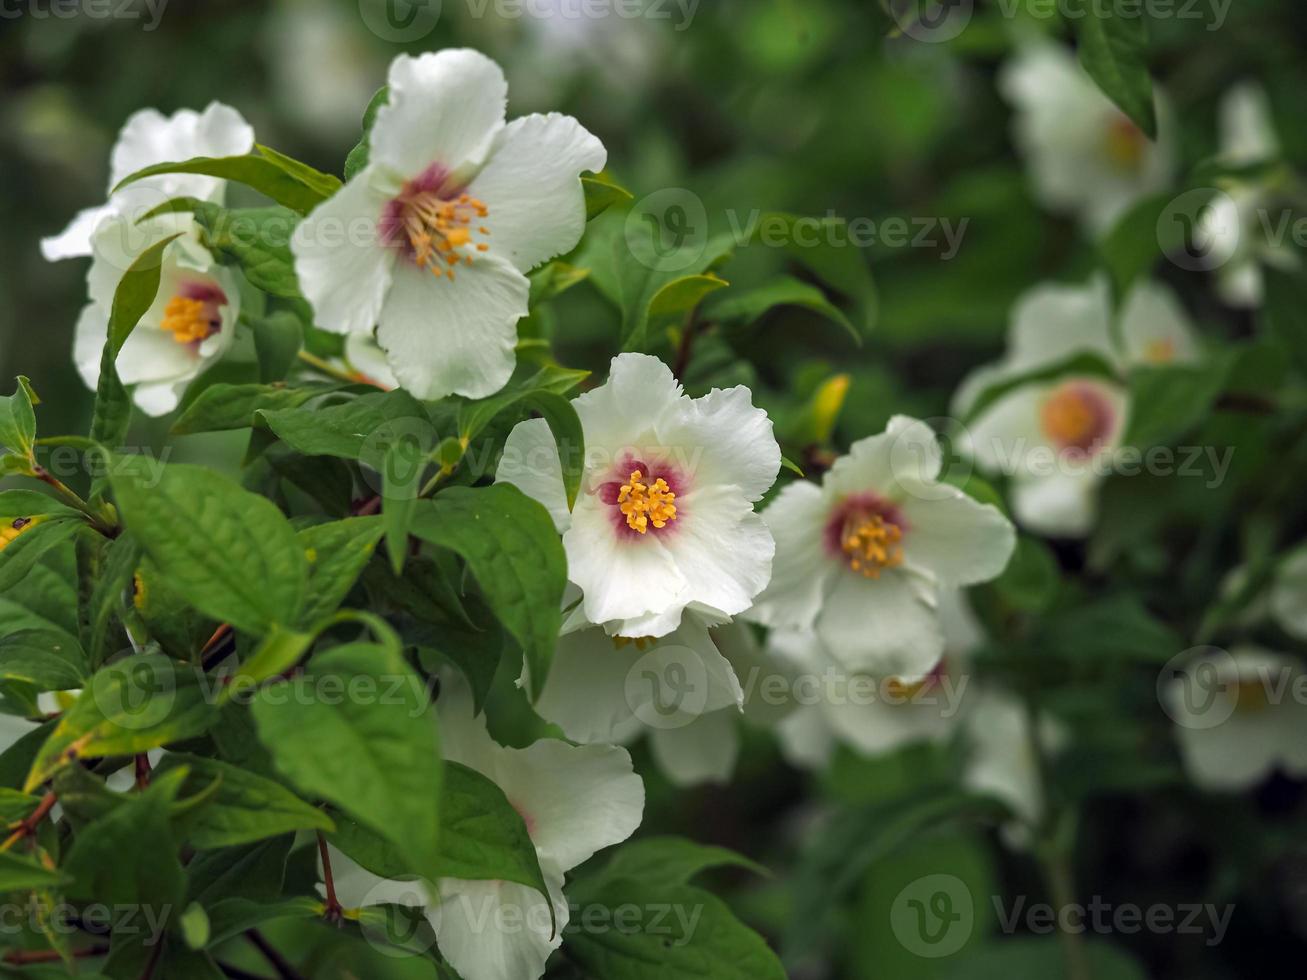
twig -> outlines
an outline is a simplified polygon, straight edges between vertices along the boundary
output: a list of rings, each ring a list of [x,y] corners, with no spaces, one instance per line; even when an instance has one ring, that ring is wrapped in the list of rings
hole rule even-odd
[[[240,968],[222,961],[217,961],[217,965],[224,975],[235,980],[267,980],[263,976]]]
[[[327,843],[324,835],[320,830],[317,834],[319,849],[323,870],[324,885],[326,893],[326,905],[324,916],[327,920],[335,922],[340,920],[343,909],[336,896],[333,876]]]
[[[353,512],[355,516],[368,516],[378,513],[381,508],[382,502],[382,496],[376,495],[352,508]]]
[[[36,829],[48,814],[57,801],[54,791],[49,791],[44,796],[34,811],[24,820],[20,824],[0,846],[0,851],[7,851],[16,843],[25,837],[34,833]]]
[[[150,781],[151,767],[147,753],[139,753],[134,756],[135,774],[135,786],[138,791],[144,791],[148,786]]]
[[[697,306],[691,313],[685,325],[678,349],[677,356],[673,373],[677,380],[684,383],[685,374],[688,369],[691,359],[694,340],[699,328],[699,311]]]
[[[245,934],[249,940],[259,951],[274,969],[282,980],[305,980],[304,976],[256,929],[251,928]]]
[[[321,358],[301,349],[298,355],[300,360],[317,371],[337,380],[353,384],[364,384],[384,390],[389,390],[385,385],[359,372],[353,372],[340,368]]]
[[[63,958],[58,950],[12,950],[4,955],[3,962],[12,965],[32,965],[59,961]],[[73,951],[70,955],[75,959],[90,958],[109,954],[110,949],[109,944],[98,944],[87,948]]]

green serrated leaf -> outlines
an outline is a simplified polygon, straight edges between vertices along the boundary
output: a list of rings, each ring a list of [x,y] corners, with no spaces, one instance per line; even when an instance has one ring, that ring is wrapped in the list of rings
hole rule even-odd
[[[36,691],[56,691],[80,688],[90,673],[86,655],[72,636],[63,631],[27,630],[6,635],[0,642],[0,680],[17,681],[31,685]]]
[[[317,525],[298,531],[297,538],[309,562],[309,578],[307,596],[301,616],[301,623],[306,626],[317,622],[337,609],[357,580],[373,554],[384,529],[384,521],[378,517],[364,516]]]
[[[290,387],[274,384],[238,384],[216,383],[205,388],[187,407],[174,423],[171,430],[175,435],[246,428],[254,425],[256,412],[298,407],[313,397],[336,390],[341,386]]]
[[[125,177],[114,187],[113,191],[146,177],[176,173],[201,174],[245,184],[284,206],[304,215],[327,197],[319,188],[311,186],[289,172],[277,161],[268,157],[250,154],[223,158],[197,157],[185,161],[161,163],[144,168]]]
[[[335,193],[342,185],[341,180],[333,175],[322,172],[300,161],[262,144],[256,144],[255,149],[260,155],[274,163],[290,176],[321,194],[324,199]]]
[[[295,450],[306,455],[323,455],[354,460],[369,455],[368,463],[379,470],[384,458],[382,447],[392,444],[394,435],[405,431],[408,424],[430,427],[426,414],[419,402],[406,392],[396,390],[366,394],[326,408],[296,408],[259,411],[259,415],[273,432]]]

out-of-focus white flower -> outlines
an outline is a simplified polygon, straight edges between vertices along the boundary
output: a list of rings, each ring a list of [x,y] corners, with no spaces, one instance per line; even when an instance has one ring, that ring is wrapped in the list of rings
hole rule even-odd
[[[1166,711],[1175,722],[1175,733],[1186,770],[1197,786],[1220,791],[1237,791],[1253,787],[1278,767],[1297,779],[1307,774],[1307,706],[1297,698],[1303,672],[1301,664],[1288,656],[1246,645],[1228,652],[1210,650],[1189,663],[1164,691]]]
[[[459,48],[413,58],[402,54],[392,62],[388,75],[389,102],[378,111],[371,134],[369,164],[298,226],[291,243],[300,284],[322,327],[340,333],[375,333],[400,384],[420,398],[435,399],[453,393],[475,398],[491,395],[509,380],[515,360],[516,322],[526,314],[529,286],[525,272],[578,243],[587,221],[580,174],[603,169],[607,157],[603,145],[573,118],[557,114],[524,116],[505,125],[507,86],[499,66],[478,52]]]
[[[1155,144],[1103,94],[1066,47],[1043,40],[1029,40],[1023,42],[998,76],[1000,91],[1015,108],[1014,137],[1027,162],[1038,199],[1053,211],[1075,214],[1092,233],[1103,233],[1134,201],[1168,187],[1174,168],[1166,103],[1158,98],[1159,138]]]
[[[389,366],[385,353],[376,342],[372,334],[354,333],[346,337],[344,347],[345,370],[362,376],[365,380],[382,388],[391,389],[398,387],[399,383]]]
[[[133,222],[168,199],[182,196],[221,203],[227,181],[218,178],[189,174],[170,174],[144,178],[113,193],[113,188],[124,178],[143,168],[165,162],[182,161],[201,156],[224,157],[248,153],[254,146],[254,131],[235,109],[214,101],[201,113],[183,109],[167,117],[152,109],[137,111],[125,123],[111,153],[107,203],[80,211],[63,233],[41,240],[42,255],[49,261],[92,254],[92,237],[101,226],[119,216]]]
[[[1269,603],[1271,614],[1279,626],[1288,634],[1298,640],[1307,641],[1307,546],[1297,548],[1285,557],[1276,572],[1270,592]]]
[[[1192,362],[1198,355],[1189,318],[1168,288],[1146,280],[1133,286],[1114,322],[1107,280],[1097,276],[1082,286],[1042,284],[1021,297],[1014,310],[1006,355],[999,363],[978,369],[958,387],[952,410],[959,419],[971,414],[986,391],[1034,373],[1052,369],[1079,354],[1098,355],[1108,374],[1065,373],[1012,386],[976,413],[961,444],[986,471],[1004,473],[1013,480],[1012,504],[1019,523],[1039,533],[1060,536],[1083,536],[1091,530],[1096,516],[1097,491],[1124,436],[1129,407],[1124,380],[1130,369],[1141,366]]]
[[[938,608],[940,590],[987,581],[1001,574],[1013,551],[1016,535],[1010,522],[993,506],[979,503],[954,486],[938,482],[943,456],[935,433],[920,421],[896,415],[883,433],[859,441],[825,473],[820,486],[803,480],[786,486],[762,515],[777,541],[773,579],[748,616],[768,626],[803,631],[815,630],[827,652],[849,671],[910,683],[923,679],[939,661],[946,645]]]
[[[939,596],[939,612],[945,636],[945,654],[925,678],[908,684],[892,677],[851,674],[812,631],[773,630],[768,638],[767,652],[789,686],[791,711],[775,725],[783,752],[791,763],[802,768],[825,768],[837,744],[844,744],[867,756],[882,755],[911,744],[945,740],[956,730],[965,710],[971,678],[967,666],[970,653],[983,637],[979,626],[961,590],[948,589]]]
[[[563,538],[570,580],[582,591],[581,615],[613,635],[632,638],[665,637],[691,616],[707,626],[722,623],[746,610],[769,580],[775,547],[770,532],[752,508],[776,479],[781,455],[766,413],[753,406],[748,388],[716,389],[697,399],[687,397],[667,366],[653,356],[627,353],[613,358],[608,382],[573,400],[584,430],[586,463],[580,493],[572,511],[568,513],[557,446],[544,419],[517,424],[508,439],[496,476],[547,506]]]
[[[128,217],[116,216],[107,219],[94,234],[94,257],[88,277],[89,303],[83,308],[76,327],[73,358],[86,385],[96,388],[115,290],[124,271],[150,246],[172,234],[181,233],[164,247],[158,292],[155,299],[119,352],[116,367],[123,384],[134,387],[133,399],[145,413],[156,416],[175,410],[187,385],[231,346],[240,309],[240,294],[234,274],[217,263],[200,241],[190,215],[166,215],[138,225]]]
[[[1265,179],[1233,178],[1200,215],[1195,242],[1206,254],[1223,259],[1217,268],[1217,288],[1222,299],[1232,307],[1251,308],[1261,305],[1263,294],[1262,262],[1292,271],[1299,264],[1291,249],[1267,236],[1278,232],[1267,208],[1274,197]],[[1273,161],[1281,154],[1265,91],[1258,84],[1246,81],[1232,88],[1223,98],[1218,113],[1221,163],[1234,167],[1248,167]]]
[[[446,685],[439,702],[444,758],[470,767],[495,782],[522,817],[534,847],[550,894],[548,900],[533,888],[512,882],[440,879],[434,893],[405,882],[390,882],[362,868],[333,848],[331,856],[337,898],[348,908],[399,901],[410,905],[416,893],[421,898],[442,954],[465,980],[534,980],[542,975],[550,953],[561,945],[570,910],[562,890],[564,875],[602,849],[627,839],[641,824],[645,790],[625,748],[599,745],[578,746],[547,738],[522,749],[503,748],[488,735],[483,719],[473,718],[471,699],[459,684]],[[552,928],[548,902],[553,905],[558,930]]]

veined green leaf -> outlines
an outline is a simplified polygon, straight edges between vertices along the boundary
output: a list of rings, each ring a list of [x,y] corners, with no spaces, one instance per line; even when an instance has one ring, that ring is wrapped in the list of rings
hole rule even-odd
[[[277,160],[264,156],[251,154],[221,158],[198,157],[183,161],[161,163],[144,168],[127,176],[115,186],[114,191],[146,177],[174,173],[201,174],[245,184],[284,206],[304,214],[328,197],[317,187],[311,186],[288,171]]]

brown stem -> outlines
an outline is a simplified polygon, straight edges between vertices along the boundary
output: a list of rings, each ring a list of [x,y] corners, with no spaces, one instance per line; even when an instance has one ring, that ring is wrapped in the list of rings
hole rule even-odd
[[[151,767],[147,754],[143,753],[135,754],[134,760],[135,768],[135,786],[138,791],[143,791],[148,787],[150,779]]]
[[[304,976],[256,929],[249,929],[245,935],[271,965],[282,980],[305,980]]]
[[[317,835],[319,849],[323,870],[324,885],[326,893],[326,902],[325,917],[330,921],[336,921],[340,919],[343,908],[336,896],[333,876],[327,843],[324,835],[319,831]]]
[[[355,506],[353,509],[355,516],[367,516],[376,514],[380,510],[382,503],[382,496],[376,495],[371,498]]]
[[[683,383],[685,374],[688,369],[691,359],[694,340],[698,330],[698,309],[696,308],[691,314],[685,325],[678,349],[677,356],[673,372],[677,380]]]
[[[51,791],[46,793],[34,811],[24,820],[20,824],[0,846],[0,851],[7,851],[16,843],[25,837],[34,833],[36,829],[48,814],[57,801],[55,793]]]
[[[3,962],[12,965],[27,965],[61,961],[62,957],[58,950],[12,950],[4,955]],[[73,951],[70,956],[79,959],[107,955],[110,948],[108,944],[99,944],[84,949]]]

